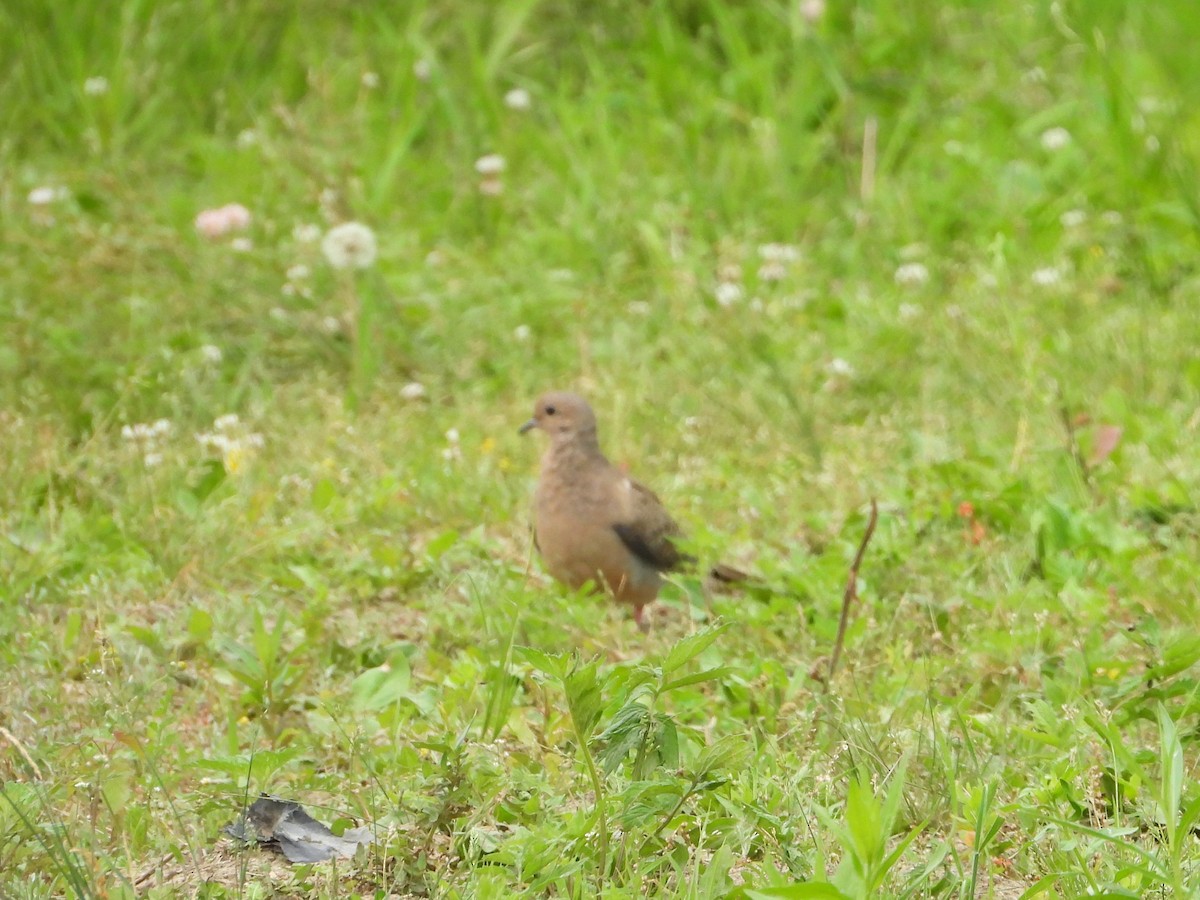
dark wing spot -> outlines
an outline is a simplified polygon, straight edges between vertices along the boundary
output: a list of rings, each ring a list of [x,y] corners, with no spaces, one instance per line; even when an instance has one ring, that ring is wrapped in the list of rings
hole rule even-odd
[[[613,530],[632,553],[644,562],[654,568],[661,571],[672,569],[683,560],[682,556],[666,536],[660,535],[656,537],[646,535],[634,527],[626,524],[614,524]]]

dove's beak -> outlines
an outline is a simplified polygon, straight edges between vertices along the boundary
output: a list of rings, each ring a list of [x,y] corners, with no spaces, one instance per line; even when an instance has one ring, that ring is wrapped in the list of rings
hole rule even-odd
[[[535,428],[538,426],[536,419],[530,419],[518,428],[518,433],[522,435]]]

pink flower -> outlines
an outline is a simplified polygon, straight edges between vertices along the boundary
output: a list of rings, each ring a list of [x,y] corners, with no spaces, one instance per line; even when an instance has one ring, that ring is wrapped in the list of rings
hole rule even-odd
[[[202,235],[210,239],[220,237],[232,231],[242,230],[248,227],[251,221],[251,214],[247,208],[240,204],[234,203],[217,208],[205,210],[199,213],[195,220],[195,227]]]

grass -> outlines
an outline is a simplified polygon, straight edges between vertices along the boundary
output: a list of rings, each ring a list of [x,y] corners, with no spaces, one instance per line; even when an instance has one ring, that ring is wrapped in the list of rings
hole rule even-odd
[[[6,896],[893,897],[1200,896],[1197,585],[1198,281],[1200,76],[1192,62],[1200,31],[1188,3],[833,2],[811,22],[812,4],[653,0],[640,4],[235,2],[85,4],[15,0],[0,8],[0,477],[0,893]],[[515,435],[537,392],[576,388],[597,406],[605,448],[656,488],[687,528],[694,552],[760,572],[767,588],[710,598],[686,575],[657,604],[649,636],[599,598],[565,595],[531,562],[528,505],[539,448]],[[326,823],[370,823],[379,838],[361,859],[301,868],[230,848],[219,832],[259,790],[298,800]],[[310,235],[346,219],[368,223],[381,245],[377,263],[357,273],[331,270]],[[821,682],[837,633],[842,589],[874,496],[881,507],[836,679]],[[234,201],[252,210],[248,250],[196,234],[196,213]],[[502,194],[482,194],[476,159],[503,156]],[[511,88],[529,91],[528,111],[505,105]]]

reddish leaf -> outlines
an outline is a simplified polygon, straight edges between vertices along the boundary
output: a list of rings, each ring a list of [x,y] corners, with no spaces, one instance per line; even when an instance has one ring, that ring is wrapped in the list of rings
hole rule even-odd
[[[1105,461],[1109,457],[1119,444],[1124,431],[1120,426],[1112,425],[1099,425],[1095,432],[1089,466],[1094,467]]]

